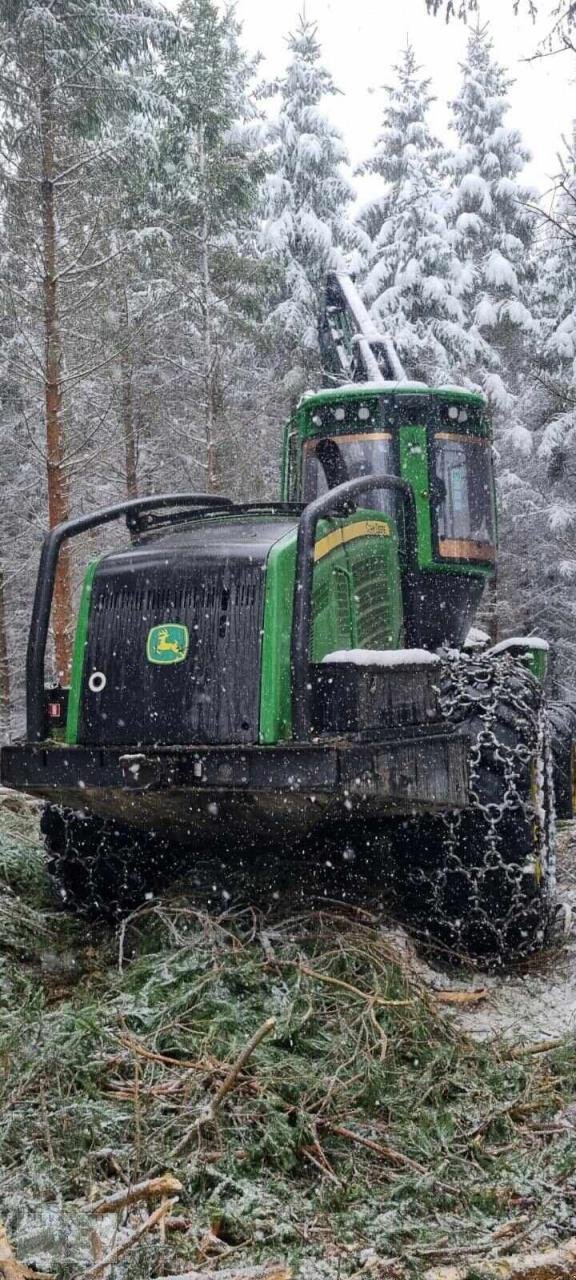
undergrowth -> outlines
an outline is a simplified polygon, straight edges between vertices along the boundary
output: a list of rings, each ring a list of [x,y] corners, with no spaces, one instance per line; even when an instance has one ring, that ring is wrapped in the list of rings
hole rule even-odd
[[[575,1130],[552,1121],[576,1096],[576,1081],[569,1042],[543,1054],[513,1053],[504,1045],[470,1043],[435,1003],[406,954],[368,914],[333,908],[272,921],[250,911],[209,917],[183,898],[147,904],[118,932],[88,929],[57,912],[46,893],[34,819],[0,810],[0,1214],[23,1260],[47,1266],[64,1280],[90,1262],[90,1200],[160,1171],[172,1170],[184,1185],[176,1212],[181,1230],[145,1238],[112,1273],[134,1280],[195,1266],[223,1267],[271,1258],[284,1258],[306,1277],[369,1274],[418,1276],[436,1260],[508,1250],[517,1241],[543,1242],[572,1232],[576,1200]],[[275,1025],[260,1041],[212,1117],[208,1110],[235,1060],[264,1022],[273,1017]]]

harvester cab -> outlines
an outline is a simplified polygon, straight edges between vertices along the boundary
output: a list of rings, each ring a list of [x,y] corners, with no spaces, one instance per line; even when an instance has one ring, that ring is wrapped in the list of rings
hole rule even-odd
[[[359,476],[384,471],[407,482],[414,496],[417,527],[417,556],[409,606],[414,643],[434,649],[443,643],[459,647],[463,644],[487,582],[494,577],[496,556],[496,513],[490,418],[483,397],[458,387],[433,388],[408,380],[391,342],[377,333],[348,275],[330,274],[319,335],[328,379],[345,383],[304,397],[285,431],[281,490],[285,500],[309,502],[335,485]],[[374,496],[374,505],[395,515],[395,500],[385,492]]]
[[[2,749],[0,772],[3,783],[42,797],[49,866],[67,903],[87,913],[122,913],[177,871],[190,876],[199,857],[266,860],[272,848],[285,859],[323,860],[326,847],[354,850],[355,867],[377,892],[383,885],[408,917],[452,948],[500,960],[541,944],[552,909],[554,861],[553,765],[542,685],[528,669],[529,643],[518,653],[462,652],[464,640],[495,561],[495,509],[489,423],[483,398],[467,391],[408,382],[391,342],[375,331],[349,278],[330,277],[322,330],[327,367],[341,384],[303,398],[285,433],[281,502],[239,506],[215,495],[177,494],[133,500],[59,526],[46,536],[40,563],[28,650],[26,738]],[[46,687],[45,671],[54,585],[61,548],[79,535],[121,519],[129,525],[126,545],[92,560],[86,569],[78,615],[70,688]],[[561,740],[564,797],[571,768],[571,732]]]

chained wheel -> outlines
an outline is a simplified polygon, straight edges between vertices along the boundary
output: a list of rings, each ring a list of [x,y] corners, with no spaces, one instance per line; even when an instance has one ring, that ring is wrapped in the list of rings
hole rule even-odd
[[[175,851],[155,834],[136,833],[116,822],[47,805],[41,819],[41,830],[44,835],[48,870],[62,906],[86,917],[113,920],[140,904],[148,894],[163,886],[176,870]]]
[[[527,955],[544,944],[552,911],[555,880],[555,851],[553,769],[547,718],[541,686],[521,664],[508,656],[491,656],[449,655],[443,669],[440,696],[443,717],[471,741],[469,760],[470,803],[467,809],[404,823],[395,835],[392,880],[393,893],[405,913],[433,939],[456,952],[501,965]]]

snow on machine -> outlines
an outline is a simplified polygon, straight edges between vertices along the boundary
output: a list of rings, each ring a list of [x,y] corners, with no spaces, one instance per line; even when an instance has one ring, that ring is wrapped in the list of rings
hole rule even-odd
[[[465,644],[485,587],[496,571],[496,522],[490,424],[483,398],[466,390],[408,382],[391,342],[375,330],[348,276],[331,275],[328,284],[321,339],[332,387],[304,397],[285,430],[281,502],[238,506],[218,495],[175,494],[132,500],[56,527],[46,537],[41,558],[28,647],[26,737],[3,748],[0,769],[3,784],[42,797],[49,865],[67,901],[86,913],[119,913],[209,852],[232,859],[265,858],[272,847],[289,865],[296,848],[313,860],[326,848],[354,849],[354,876],[363,865],[375,889],[384,884],[404,912],[430,935],[456,950],[501,961],[542,944],[554,906],[554,778],[562,816],[572,814],[572,721],[565,716],[552,744],[544,694],[546,645],[531,637],[493,648]],[[45,666],[54,583],[61,547],[73,537],[122,518],[128,525],[127,545],[92,560],[86,571],[78,616],[70,688],[45,687]]]

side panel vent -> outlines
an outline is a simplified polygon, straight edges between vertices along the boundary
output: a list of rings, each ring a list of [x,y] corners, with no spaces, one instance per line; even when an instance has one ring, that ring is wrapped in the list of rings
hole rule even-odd
[[[394,647],[397,642],[394,625],[393,611],[390,598],[390,585],[382,570],[382,561],[373,555],[360,559],[355,559],[353,567],[353,579],[357,619],[358,647],[370,649],[384,649]]]

